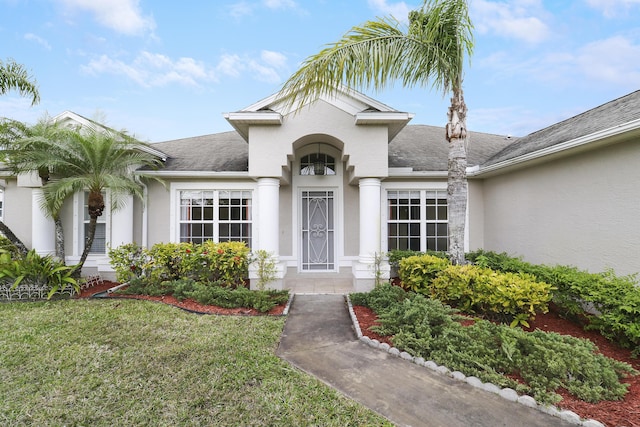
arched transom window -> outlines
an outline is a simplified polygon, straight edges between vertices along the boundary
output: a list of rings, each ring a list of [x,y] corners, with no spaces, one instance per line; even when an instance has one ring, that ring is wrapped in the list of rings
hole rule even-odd
[[[336,171],[335,158],[327,154],[321,153],[313,153],[302,157],[300,163],[300,175],[335,175]]]

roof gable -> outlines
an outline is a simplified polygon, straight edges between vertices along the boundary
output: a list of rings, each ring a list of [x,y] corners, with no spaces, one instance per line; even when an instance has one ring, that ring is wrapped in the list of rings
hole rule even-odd
[[[326,102],[348,114],[353,116],[356,125],[364,125],[373,124],[380,125],[385,124],[389,126],[389,136],[390,140],[413,118],[413,114],[396,110],[357,91],[341,85],[334,96],[321,95],[319,99],[302,105],[290,105],[280,99],[280,93],[276,93],[253,104],[241,110],[224,114],[225,119],[233,126],[244,139],[248,141],[248,130],[251,125],[281,125],[284,117],[294,113],[301,109],[309,107],[319,100]]]

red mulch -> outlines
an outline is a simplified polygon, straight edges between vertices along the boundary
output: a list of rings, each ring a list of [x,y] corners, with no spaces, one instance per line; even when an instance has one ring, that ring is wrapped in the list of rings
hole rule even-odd
[[[209,305],[204,305],[191,299],[187,299],[180,301],[172,296],[164,296],[130,295],[123,295],[120,294],[111,296],[114,298],[123,298],[145,300],[165,303],[171,305],[194,312],[201,314],[234,315],[254,316],[261,315],[266,315],[277,316],[282,315],[287,304],[283,304],[275,307],[266,313],[262,313],[255,309],[251,308],[226,308]],[[105,291],[119,284],[115,282],[103,281],[103,284],[94,286],[81,291],[76,298],[88,298],[94,295]]]
[[[624,399],[620,401],[604,401],[597,403],[587,403],[572,396],[565,391],[558,391],[563,398],[557,406],[560,408],[573,411],[583,418],[597,420],[609,426],[640,427],[640,374],[623,380],[631,385]],[[549,313],[537,316],[535,320],[530,322],[531,330],[538,329],[545,331],[550,331],[591,340],[596,344],[602,354],[630,364],[640,372],[640,359],[631,359],[630,349],[624,349],[603,337],[597,331],[586,331],[579,325],[561,317],[557,310],[551,310]],[[377,315],[367,307],[355,306],[353,308],[363,334],[369,337],[392,345],[389,337],[383,337],[369,330],[369,328],[377,324]]]

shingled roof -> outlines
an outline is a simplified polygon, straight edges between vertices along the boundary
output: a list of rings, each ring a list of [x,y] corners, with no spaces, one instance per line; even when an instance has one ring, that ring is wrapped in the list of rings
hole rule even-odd
[[[181,139],[153,144],[153,147],[168,155],[163,171],[246,172],[248,169],[248,145],[236,131],[221,133]],[[389,143],[389,167],[398,168],[410,167],[415,171],[447,171],[448,145],[444,136],[444,127],[421,125],[408,125]],[[478,165],[513,141],[497,135],[471,132],[469,142],[468,165]]]
[[[483,166],[492,165],[532,153],[566,142],[625,124],[640,119],[640,91],[636,91],[575,116],[521,138],[509,145],[486,161]]]
[[[468,142],[468,165],[485,167],[540,151],[551,147],[640,119],[640,91],[637,91],[521,138],[509,138],[493,134],[470,132]],[[164,168],[165,171],[244,172],[248,171],[248,144],[236,131],[220,133],[153,144],[153,147],[167,154],[168,158]],[[406,125],[389,144],[389,168],[410,168],[414,171],[446,171],[448,162],[448,143],[444,137],[444,126]]]
[[[167,171],[244,172],[248,171],[248,145],[240,135],[234,131],[220,133],[163,142],[153,144],[153,147],[167,154],[168,158],[162,170]]]
[[[445,137],[445,126],[408,125],[389,143],[389,167],[397,168],[410,167],[415,171],[448,171],[448,153],[449,147]],[[468,138],[468,145],[467,162],[469,166],[482,164],[489,158],[509,144],[513,143],[513,139],[498,135],[474,132],[470,132]]]

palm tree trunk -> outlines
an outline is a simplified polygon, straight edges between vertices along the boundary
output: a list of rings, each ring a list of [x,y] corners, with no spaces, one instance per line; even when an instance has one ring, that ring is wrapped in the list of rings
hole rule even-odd
[[[18,250],[23,256],[27,255],[28,251],[25,245],[12,231],[3,221],[0,221],[0,231]]]
[[[91,215],[88,229],[86,238],[85,239],[85,246],[82,254],[80,259],[78,263],[74,268],[73,275],[78,279],[81,275],[81,271],[84,264],[90,252],[94,239],[97,226],[97,216]]]
[[[453,90],[453,94],[448,114],[448,121],[446,131],[446,137],[449,143],[448,168],[448,184],[447,188],[448,200],[449,244],[448,251],[452,264],[465,264],[464,242],[468,191],[466,173],[467,162],[466,149],[466,140],[467,136],[466,123],[467,108],[464,99],[463,92],[460,85],[456,85]]]
[[[63,264],[66,264],[64,242],[64,237],[62,221],[59,216],[54,219],[55,229],[55,245],[56,257],[60,259]]]

